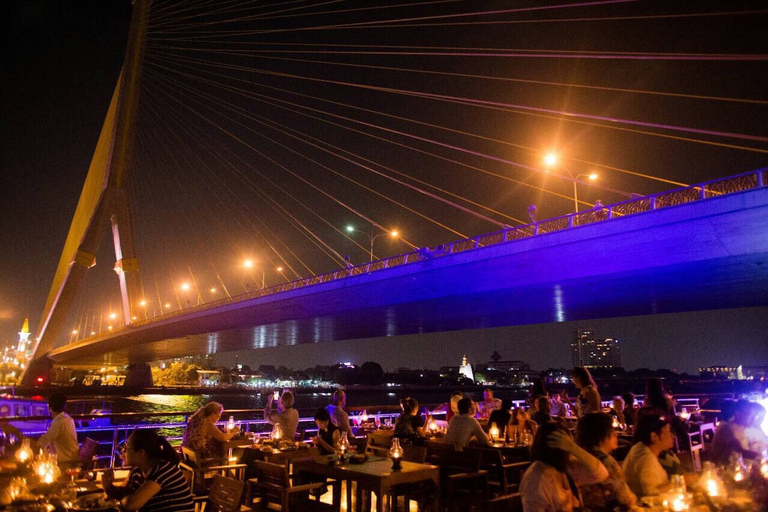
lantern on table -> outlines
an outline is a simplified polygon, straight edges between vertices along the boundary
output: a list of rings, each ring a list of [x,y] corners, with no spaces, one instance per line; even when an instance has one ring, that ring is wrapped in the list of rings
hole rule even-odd
[[[21,447],[16,451],[15,456],[16,460],[21,463],[26,463],[31,462],[33,456],[33,452],[30,446],[30,440],[27,438],[23,439]]]
[[[492,423],[490,428],[489,431],[489,436],[491,440],[495,442],[499,439],[500,433],[499,429],[496,424],[497,423]]]
[[[401,447],[399,438],[394,438],[392,441],[392,445],[389,452],[390,457],[392,460],[392,470],[399,470],[403,467],[401,466],[402,460],[404,453],[403,448]]]
[[[236,427],[236,424],[234,420],[234,416],[229,416],[229,418],[227,424],[227,431],[230,432],[234,431]]]
[[[350,444],[348,439],[347,432],[342,432],[341,436],[337,442],[336,448],[339,452],[339,458],[342,463],[345,459],[345,453],[350,449]]]
[[[279,424],[275,424],[275,425],[274,429],[272,433],[272,437],[273,441],[278,442],[279,442],[282,436],[281,428]]]

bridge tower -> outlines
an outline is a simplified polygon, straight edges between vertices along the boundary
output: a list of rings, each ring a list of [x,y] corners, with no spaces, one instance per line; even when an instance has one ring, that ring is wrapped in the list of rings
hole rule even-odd
[[[116,257],[115,270],[118,276],[122,302],[122,312],[126,325],[131,322],[142,295],[138,260],[136,256],[128,187],[130,174],[134,127],[138,106],[145,36],[151,0],[134,0],[125,59],[78,203],[35,338],[30,363],[22,374],[21,383],[28,386],[39,376],[48,375],[52,363],[47,357],[63,329],[87,270],[95,264],[95,257],[104,232],[111,227]]]

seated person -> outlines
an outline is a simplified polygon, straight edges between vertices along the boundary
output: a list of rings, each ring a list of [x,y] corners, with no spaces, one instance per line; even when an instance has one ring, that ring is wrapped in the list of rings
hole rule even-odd
[[[318,432],[316,437],[312,438],[313,443],[319,450],[321,455],[327,455],[336,453],[336,446],[340,438],[340,428],[332,422],[330,414],[326,408],[318,408],[315,413],[314,418],[316,424],[318,428]]]
[[[669,422],[661,412],[651,410],[637,415],[634,438],[635,442],[624,461],[622,467],[628,486],[638,498],[651,495],[657,495],[669,491],[669,477],[659,459],[659,455],[663,452],[671,449],[674,445],[675,438]]]
[[[517,407],[512,412],[512,418],[509,424],[508,431],[508,438],[513,441],[522,440],[527,433],[533,438],[537,430],[538,426],[535,421],[531,420],[526,410],[522,407]]]
[[[282,439],[293,440],[295,436],[299,421],[299,413],[293,408],[294,400],[294,394],[290,391],[284,391],[278,400],[277,411],[272,410],[273,395],[270,394],[264,409],[265,419],[271,424],[275,426],[275,430],[279,429]]]
[[[622,414],[624,418],[625,424],[628,428],[634,426],[636,416],[635,399],[634,393],[628,392],[621,395],[624,402],[624,408]]]
[[[609,477],[609,473],[600,461],[575,443],[567,429],[555,421],[543,425],[537,432],[532,448],[532,456],[533,464],[526,470],[520,485],[520,492],[522,496],[523,510],[541,512],[571,512],[581,506],[579,487],[603,482]]]
[[[536,411],[531,415],[531,419],[539,426],[543,425],[545,423],[552,421],[553,419],[551,415],[551,406],[548,397],[544,396],[537,397],[536,406]]]
[[[610,415],[615,418],[619,425],[626,425],[626,419],[624,416],[624,412],[625,406],[623,398],[619,396],[614,397],[612,402],[612,406],[609,412]]]
[[[560,417],[564,418],[570,416],[570,408],[567,402],[567,398],[563,401],[562,395],[558,393],[554,393],[551,398],[551,406],[550,415],[554,417]]]
[[[337,389],[334,393],[332,399],[332,403],[327,406],[326,407],[331,417],[332,422],[341,429],[342,432],[346,431],[348,435],[352,435],[352,429],[351,427],[348,413],[343,408],[346,403],[346,395],[345,391],[341,389]]]
[[[453,444],[457,451],[462,451],[464,447],[468,446],[474,437],[480,445],[489,446],[490,443],[487,435],[478,421],[472,415],[474,411],[474,404],[470,398],[462,398],[457,405],[459,413],[451,418],[444,441]]]
[[[417,400],[411,397],[408,397],[401,400],[401,406],[402,412],[395,422],[394,432],[394,436],[400,439],[402,445],[417,445],[421,443],[426,436],[424,429],[424,420],[422,416],[418,414],[419,409],[419,405]]]
[[[125,461],[130,466],[139,468],[145,479],[139,487],[126,495],[122,500],[122,508],[128,511],[141,510],[147,512],[171,509],[175,512],[191,512],[195,510],[189,485],[178,467],[179,458],[176,452],[170,444],[153,430],[147,429],[140,429],[133,432],[126,443],[125,450]]]
[[[621,467],[610,453],[618,447],[618,433],[613,426],[613,418],[607,414],[597,413],[587,415],[580,420],[577,430],[577,443],[600,461],[609,473],[609,477],[602,482],[581,487],[583,506],[591,512],[611,512],[615,510],[629,510],[635,505],[637,498],[627,485]]]
[[[448,423],[452,417],[458,413],[457,405],[459,400],[463,399],[463,393],[460,391],[453,391],[448,403],[439,406],[432,411],[432,415],[440,415],[441,413],[445,413],[445,419]]]
[[[710,459],[716,464],[724,465],[728,463],[732,455],[736,454],[748,459],[756,459],[760,454],[750,449],[749,441],[745,433],[747,427],[752,424],[755,413],[748,400],[739,400],[735,405],[732,416],[719,424],[715,433],[710,450]]]
[[[501,400],[494,398],[492,389],[485,389],[483,394],[484,398],[484,402],[477,403],[478,415],[478,420],[488,420],[492,412],[501,408],[502,404]]]
[[[202,459],[219,459],[223,457],[223,444],[234,437],[239,431],[225,433],[215,424],[220,420],[223,409],[222,405],[216,402],[210,402],[198,409],[189,419],[185,428],[182,442],[182,446],[195,451]]]
[[[145,478],[143,473],[138,466],[134,466],[130,470],[128,477],[122,485],[114,485],[114,472],[111,468],[105,471],[102,475],[102,485],[106,494],[110,497],[119,500],[139,489],[144,482]],[[125,444],[122,444],[118,450],[118,455],[122,462],[121,466],[127,466],[125,455]]]
[[[744,434],[751,452],[762,454],[763,451],[768,450],[768,437],[762,429],[762,424],[765,420],[766,412],[765,408],[760,404],[756,402],[750,402],[749,407],[752,414],[748,425],[745,427]]]
[[[502,407],[492,412],[488,420],[489,427],[495,424],[499,431],[499,436],[503,439],[505,435],[507,427],[511,421],[512,417],[511,406],[512,403],[510,399],[502,399]]]

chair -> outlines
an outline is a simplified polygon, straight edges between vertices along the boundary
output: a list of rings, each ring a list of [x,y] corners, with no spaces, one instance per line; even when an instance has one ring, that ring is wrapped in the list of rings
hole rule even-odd
[[[391,446],[393,435],[389,433],[372,432],[367,434],[367,451],[372,454],[387,457]]]
[[[214,512],[240,512],[243,496],[245,489],[245,482],[219,475],[216,475],[205,503],[201,512],[207,511]]]
[[[302,429],[297,429],[294,435],[294,441],[297,442],[303,442],[305,439],[306,432]]]
[[[91,438],[86,438],[80,447],[78,457],[78,465],[85,471],[93,469],[94,465],[94,459],[99,445],[98,441]]]
[[[212,465],[221,465],[226,462],[224,458],[225,457],[205,458],[198,452],[182,445],[181,452],[182,460],[192,467],[200,468]]]
[[[488,500],[486,508],[487,512],[523,512],[521,493],[514,493],[512,494],[504,495]]]
[[[208,496],[216,476],[230,476],[237,480],[244,481],[245,477],[246,464],[230,464],[200,467],[196,467],[187,462],[180,462],[179,467],[189,486],[194,497]]]
[[[469,510],[472,504],[482,504],[486,502],[489,494],[488,477],[488,472],[480,467],[480,454],[476,451],[456,451],[451,444],[428,441],[426,462],[440,467],[440,500],[448,510]]]
[[[334,496],[340,496],[340,482],[334,481],[313,483],[301,485],[292,485],[290,479],[287,466],[261,461],[256,461],[256,471],[257,477],[248,481],[249,488],[247,502],[248,507],[253,504],[253,490],[259,495],[261,510],[276,506],[283,512],[289,512],[290,510],[305,511],[338,510],[338,504],[333,505],[310,499],[309,494],[310,490],[321,488],[329,483],[334,487]]]
[[[699,428],[701,439],[701,447],[700,460],[708,460],[709,453],[712,443],[715,434],[716,428],[714,423],[702,423]]]
[[[369,440],[368,436],[355,437],[357,436],[348,436],[348,440],[350,445],[350,448],[354,448],[355,453],[360,454],[365,454],[367,451]]]
[[[509,463],[504,460],[501,450],[490,448],[471,447],[464,450],[470,453],[477,452],[480,458],[480,468],[488,471],[488,484],[493,490],[493,494],[500,496],[508,495],[518,491],[523,472],[530,466],[531,462],[521,462]]]
[[[391,504],[391,512],[397,512],[398,508],[398,500],[401,495],[404,500],[404,509],[406,512],[410,510],[410,501],[415,501],[419,504],[421,509],[428,508],[420,506],[437,498],[433,482],[429,481],[424,482],[410,483],[396,485],[390,488],[389,497]],[[427,455],[427,448],[424,446],[403,446],[403,461],[418,463],[424,463]],[[351,506],[348,502],[347,510],[351,510]]]

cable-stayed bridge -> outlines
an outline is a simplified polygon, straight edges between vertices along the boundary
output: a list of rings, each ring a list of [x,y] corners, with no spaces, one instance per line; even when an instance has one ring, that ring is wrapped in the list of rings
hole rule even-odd
[[[191,307],[58,348],[49,355],[55,362],[102,365],[147,362],[199,354],[366,337],[375,337],[609,317],[763,305],[768,303],[768,170],[732,178],[511,229],[308,278],[227,299]]]
[[[125,60],[37,332],[37,363],[134,363],[198,353],[353,338],[765,304],[766,197],[764,110],[768,104],[749,80],[733,80],[734,73],[758,73],[768,59],[747,42],[739,46],[725,32],[742,33],[765,13],[687,6],[656,13],[627,2],[602,1],[531,8],[507,5],[492,10],[462,2],[427,1],[386,6],[373,2],[327,6],[322,2],[248,5],[136,0]],[[667,34],[671,19],[694,20],[701,25],[689,35],[690,51],[672,51],[676,38],[649,45],[645,33],[649,25]],[[716,49],[691,37],[705,26],[724,33]],[[100,238],[112,233],[114,254],[107,254]],[[588,49],[571,35],[594,36]]]

